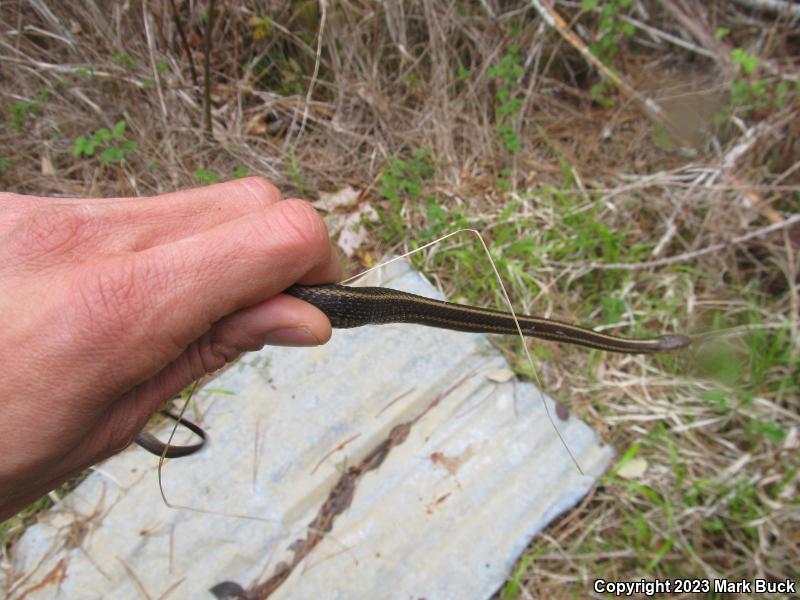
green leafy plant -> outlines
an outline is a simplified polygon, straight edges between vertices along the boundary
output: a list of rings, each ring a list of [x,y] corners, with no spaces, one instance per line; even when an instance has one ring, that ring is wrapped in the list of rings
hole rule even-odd
[[[89,79],[93,79],[95,76],[95,71],[93,67],[85,68],[87,67],[76,67],[71,71],[77,75]]]
[[[745,76],[749,76],[752,75],[759,65],[759,59],[740,48],[735,48],[731,53],[731,57],[734,63],[738,65]]]
[[[517,90],[519,79],[523,75],[522,59],[519,49],[516,45],[510,45],[500,62],[488,70],[488,75],[496,80],[497,84],[495,112],[497,121],[496,130],[507,150],[512,153],[518,153],[521,149],[521,139],[512,122],[513,118],[521,109],[523,100]]]
[[[195,170],[195,177],[196,181],[202,185],[208,185],[220,182],[220,176],[215,172],[201,167]]]
[[[601,5],[600,0],[583,0],[581,4],[582,11],[586,12],[594,10],[600,7],[601,18],[596,41],[590,45],[590,51],[606,64],[610,66],[613,59],[618,53],[620,49],[620,39],[633,36],[636,30],[635,26],[621,18],[623,11],[632,5],[632,0],[608,0]]]
[[[608,0],[602,3],[598,0],[583,0],[581,4],[581,12],[590,12],[600,8],[600,21],[595,41],[589,47],[590,51],[607,66],[613,69],[613,60],[619,52],[622,39],[634,36],[637,27],[622,18],[624,10],[632,6],[632,0]],[[609,108],[614,105],[613,95],[615,89],[604,80],[591,86],[590,95],[594,101],[604,108]]]
[[[92,158],[96,156],[105,164],[120,162],[126,159],[129,153],[137,148],[137,142],[126,138],[126,130],[127,126],[125,121],[118,121],[111,130],[105,127],[99,129],[89,136],[80,136],[75,140],[72,153],[76,157]]]
[[[11,107],[11,117],[5,121],[5,125],[17,129],[22,129],[28,117],[40,114],[42,105],[48,101],[49,97],[49,92],[47,86],[43,85],[38,88],[37,96],[35,100],[21,100],[14,103]]]
[[[514,600],[520,597],[523,586],[522,582],[529,568],[535,560],[540,552],[532,551],[534,552],[526,552],[519,561],[517,566],[509,577],[503,588],[500,596],[501,600]]]
[[[417,200],[424,183],[433,177],[434,173],[433,160],[431,155],[428,151],[421,149],[412,149],[411,158],[406,160],[391,156],[380,178],[379,194],[390,202],[392,206],[399,209],[403,199]]]
[[[253,15],[249,20],[249,24],[252,29],[252,35],[255,40],[262,40],[268,37],[272,27],[272,19],[268,16],[261,17]]]
[[[157,73],[159,78],[159,82],[163,82],[161,75],[166,72],[169,68],[169,64],[165,61],[158,61],[156,68]],[[152,78],[146,78],[142,81],[144,89],[153,89],[156,85],[156,80]]]
[[[591,98],[600,106],[604,108],[610,108],[614,106],[614,101],[613,97],[614,91],[614,87],[604,80],[591,85],[589,92]]]
[[[113,62],[117,64],[123,68],[129,70],[134,70],[137,66],[136,62],[128,53],[124,52],[120,52],[113,57]]]
[[[260,88],[288,96],[305,93],[308,75],[301,64],[295,57],[289,56],[283,51],[277,50],[257,59],[250,67],[254,74],[254,79]]]
[[[734,48],[731,53],[731,59],[738,69],[738,74],[730,87],[730,106],[716,116],[715,121],[719,124],[726,123],[734,114],[745,118],[755,111],[762,112],[776,110],[782,108],[790,91],[790,86],[786,81],[772,82],[759,76],[760,59],[741,48]]]
[[[755,438],[764,437],[770,442],[775,443],[781,443],[785,438],[786,434],[786,430],[778,424],[774,422],[757,419],[753,419],[748,423],[747,430],[750,435]]]
[[[38,103],[27,101],[17,101],[11,107],[11,113],[10,118],[6,120],[5,124],[16,129],[22,129],[28,116],[32,114],[38,113]]]
[[[761,321],[758,312],[754,310],[742,316],[741,322],[727,323],[715,315],[710,325],[711,330],[727,328],[732,325],[744,325],[750,329],[734,343],[711,341],[697,350],[693,367],[697,375],[714,383],[712,387],[701,392],[699,396],[721,415],[744,420],[743,425],[752,442],[781,443],[786,435],[786,429],[779,423],[746,415],[743,409],[751,405],[755,398],[765,395],[783,397],[800,387],[800,356],[796,353],[788,326],[773,331],[760,328]]]
[[[520,152],[522,148],[522,139],[519,133],[515,122],[523,104],[522,94],[519,88],[519,80],[523,73],[522,58],[519,48],[515,45],[510,45],[499,62],[488,70],[488,76],[495,80],[497,87],[495,95],[495,130],[507,151],[512,155]],[[497,182],[500,187],[506,190],[509,186],[508,179],[511,170],[501,174]]]
[[[662,123],[654,123],[651,132],[651,139],[654,145],[664,149],[668,149],[672,148],[672,143],[668,134],[666,126]]]
[[[381,235],[388,241],[399,241],[406,235],[407,227],[403,217],[404,207],[407,203],[415,213],[419,208],[419,200],[423,186],[435,175],[434,160],[429,151],[417,148],[412,150],[409,158],[390,157],[379,179],[378,194],[389,203],[387,208],[380,213]],[[435,208],[431,208],[430,213],[434,219],[439,218]]]

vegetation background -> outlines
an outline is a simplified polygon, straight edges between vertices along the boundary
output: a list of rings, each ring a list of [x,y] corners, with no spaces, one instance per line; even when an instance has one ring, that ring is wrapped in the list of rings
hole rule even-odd
[[[800,245],[800,5],[786,0],[673,0],[564,0],[278,1],[234,0],[104,1],[5,0],[0,9],[0,187],[20,193],[74,196],[148,195],[248,175],[263,175],[291,194],[318,201],[353,273],[392,251],[411,249],[462,226],[480,229],[519,309],[636,335],[679,330],[697,335],[692,350],[666,357],[632,357],[538,343],[533,348],[544,387],[618,449],[620,460],[579,505],[534,539],[497,597],[586,597],[593,579],[725,577],[731,579],[800,579],[800,450],[798,249]],[[414,257],[417,265],[453,298],[487,306],[503,306],[485,255],[467,238],[452,238]],[[0,526],[3,559],[7,561],[22,530],[69,488],[58,491]],[[531,376],[517,340],[497,342],[520,375]]]

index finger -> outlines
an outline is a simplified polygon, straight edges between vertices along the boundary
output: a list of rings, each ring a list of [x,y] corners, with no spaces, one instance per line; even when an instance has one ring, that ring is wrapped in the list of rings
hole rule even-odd
[[[323,221],[310,205],[300,200],[286,200],[197,234],[126,256],[114,257],[80,275],[73,286],[74,308],[69,328],[85,333],[72,350],[81,353],[83,364],[91,363],[91,357],[103,357],[102,363],[108,364],[110,354],[128,362],[131,368],[121,385],[129,385],[152,375],[177,356],[190,344],[225,316],[274,296],[296,282],[317,283],[338,280],[340,268]],[[133,354],[142,362],[132,366],[130,358]]]

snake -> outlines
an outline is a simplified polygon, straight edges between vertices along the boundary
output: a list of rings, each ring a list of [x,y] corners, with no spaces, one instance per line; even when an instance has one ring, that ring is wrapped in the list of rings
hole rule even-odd
[[[513,315],[509,312],[437,300],[394,289],[381,287],[355,287],[336,284],[294,285],[283,292],[314,306],[326,315],[333,329],[341,329],[393,323],[416,324],[464,332],[517,335],[520,331],[524,336],[624,354],[648,354],[682,349],[690,344],[690,337],[679,334],[668,334],[646,338],[629,338],[604,333],[563,321],[530,315]],[[135,442],[153,454],[173,458],[192,454],[203,447],[206,437],[202,429],[193,423],[166,411],[161,412],[200,436],[201,442],[189,446],[167,446],[149,433],[140,433]]]
[[[191,455],[203,448],[207,439],[207,435],[201,427],[191,421],[186,419],[167,410],[160,410],[160,414],[176,422],[191,431],[200,438],[199,442],[188,445],[168,445],[163,443],[151,433],[143,431],[138,434],[135,439],[136,444],[152,454],[160,457],[169,458],[177,458]]]

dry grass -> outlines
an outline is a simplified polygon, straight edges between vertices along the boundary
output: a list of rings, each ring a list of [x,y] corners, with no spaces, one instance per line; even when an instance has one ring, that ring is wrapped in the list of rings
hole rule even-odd
[[[798,27],[787,18],[718,0],[700,8],[689,2],[609,2],[610,21],[574,2],[499,2],[341,3],[233,1],[220,5],[208,40],[212,135],[205,132],[203,62],[207,2],[176,1],[185,47],[169,3],[4,2],[0,8],[1,127],[0,184],[5,190],[34,194],[112,196],[153,194],[245,173],[267,176],[289,193],[310,198],[352,184],[381,215],[349,267],[354,272],[386,251],[428,240],[458,224],[482,228],[520,306],[532,312],[623,327],[627,332],[688,330],[701,336],[692,354],[654,359],[608,355],[545,345],[536,346],[546,390],[564,401],[629,458],[645,459],[645,471],[631,480],[610,473],[581,504],[535,540],[501,596],[567,597],[588,595],[592,579],[627,580],[656,577],[798,578],[800,563],[798,345],[798,267],[800,192]],[[455,241],[429,252],[419,263],[452,294],[490,305],[499,299],[482,257]],[[101,140],[93,156],[74,156],[75,140],[125,121],[117,139]],[[715,246],[772,225],[778,230],[733,245]],[[579,50],[589,43],[602,60],[592,66]],[[503,347],[520,371],[518,346]],[[595,263],[625,263],[630,269],[609,269]],[[618,82],[603,85],[598,68]]]

